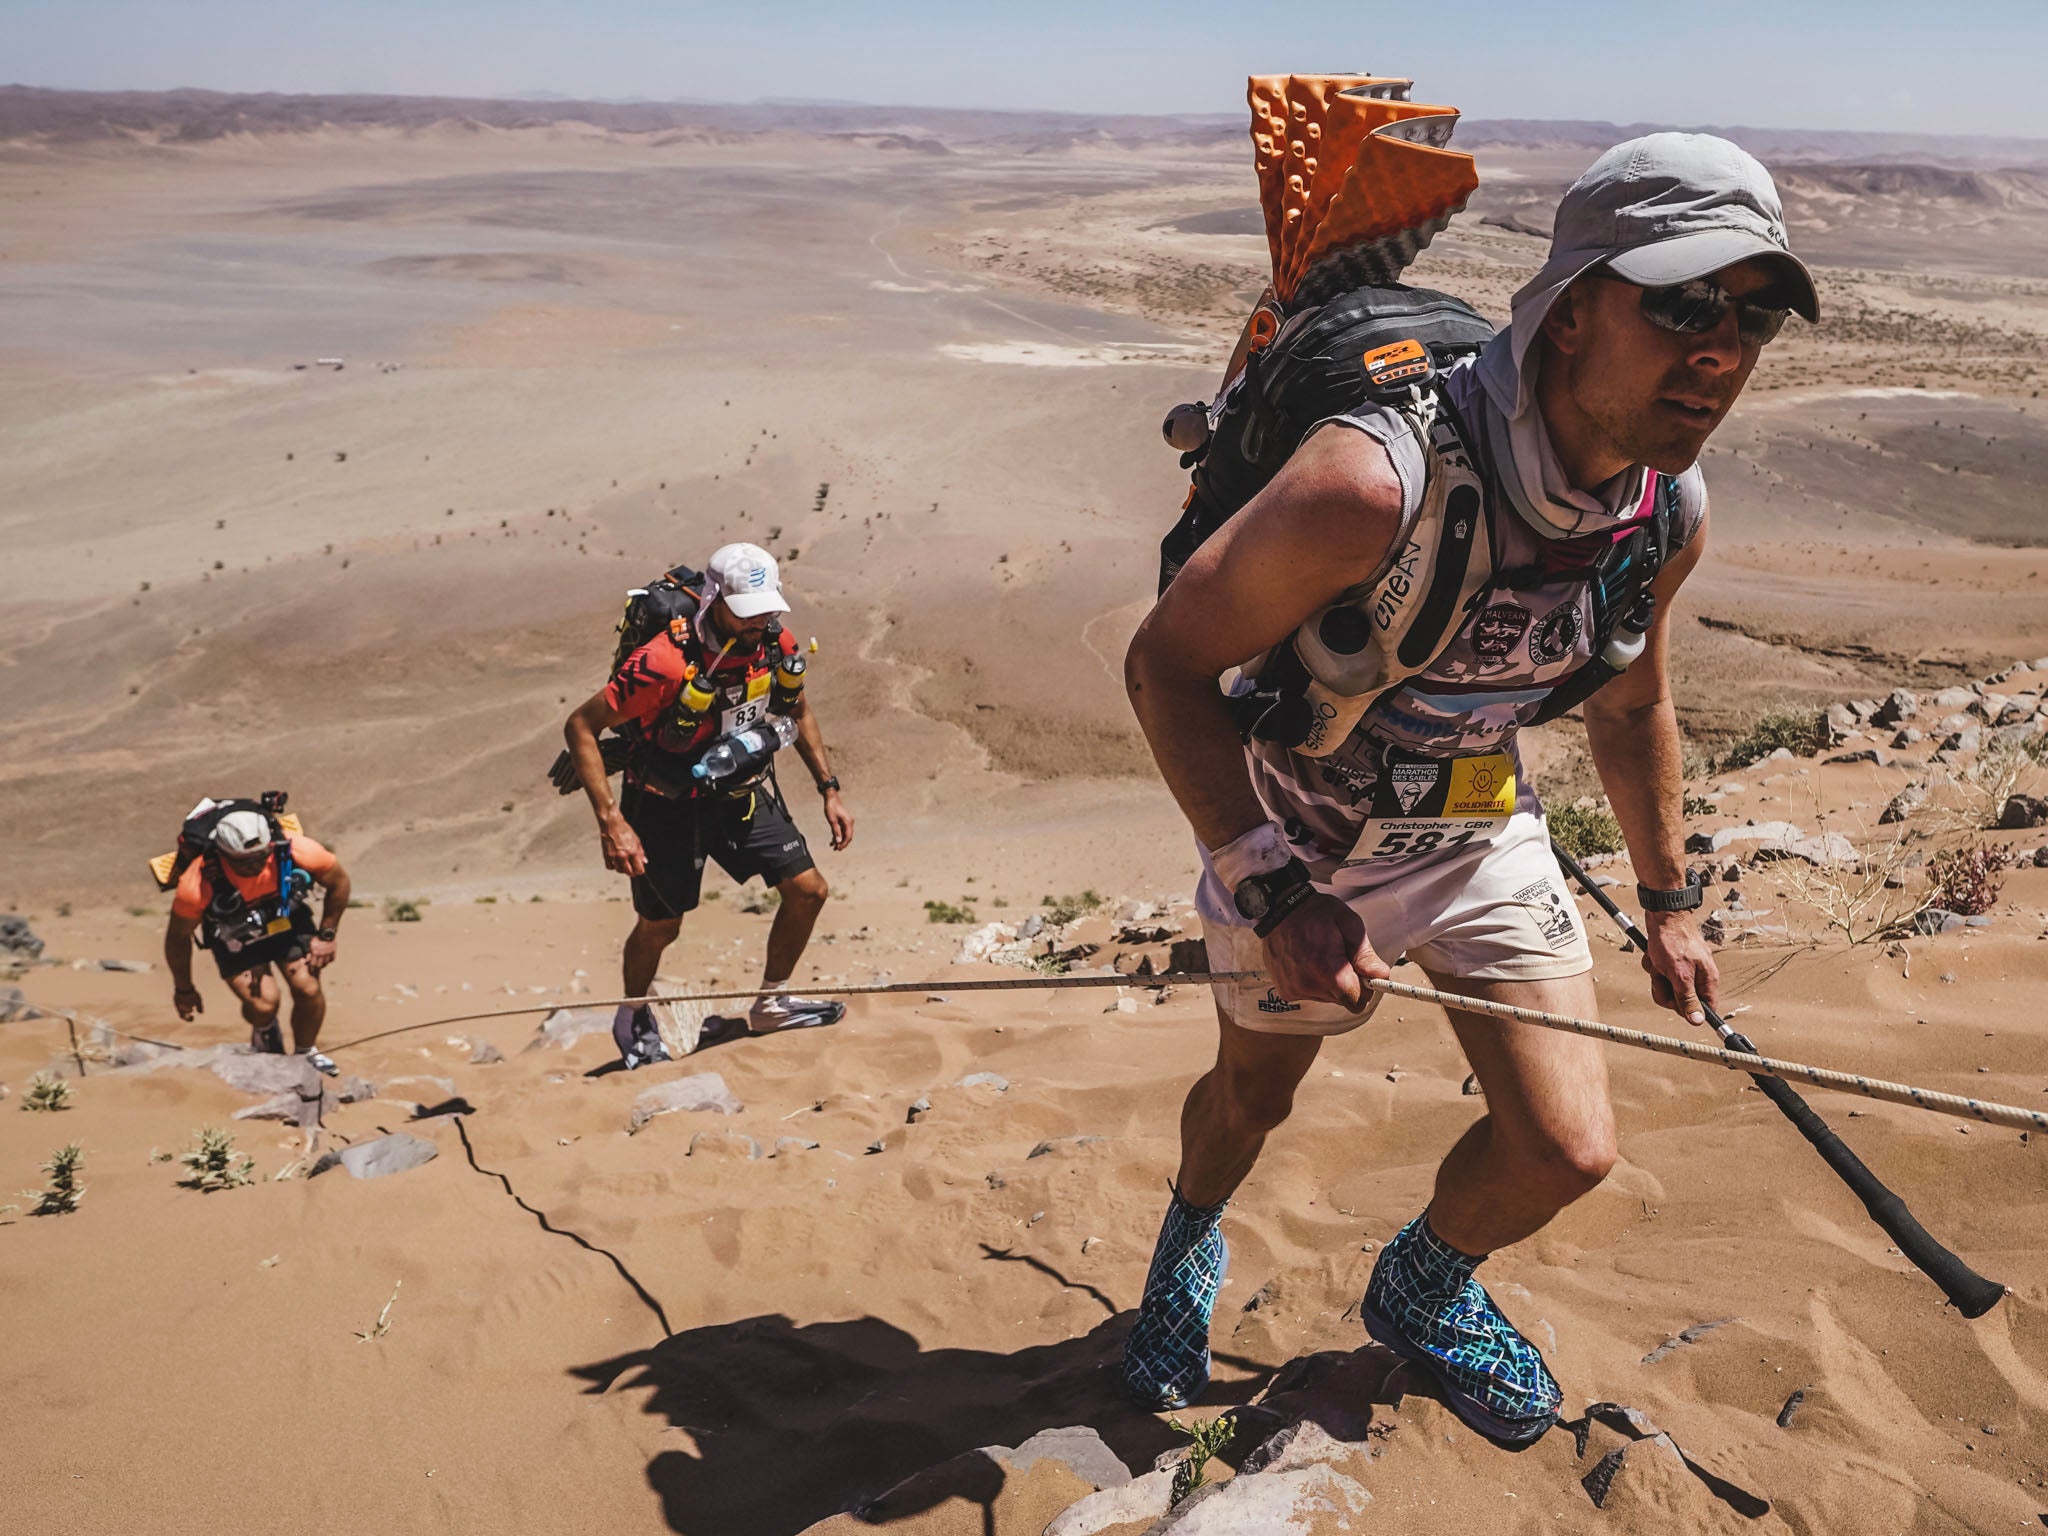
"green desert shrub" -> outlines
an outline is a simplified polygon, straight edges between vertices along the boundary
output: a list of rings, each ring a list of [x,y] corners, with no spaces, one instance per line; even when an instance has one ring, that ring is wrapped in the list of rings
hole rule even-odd
[[[50,1184],[44,1189],[21,1191],[23,1198],[34,1201],[31,1212],[36,1215],[66,1214],[77,1211],[86,1188],[77,1181],[82,1165],[82,1146],[74,1143],[58,1149],[40,1166],[50,1177]]]
[[[192,1188],[206,1192],[253,1184],[253,1157],[235,1152],[232,1137],[220,1129],[207,1127],[195,1132],[195,1148],[180,1155],[180,1161],[187,1170],[187,1177],[180,1182]]]
[[[1758,717],[1747,730],[1724,749],[1718,764],[1723,771],[1750,766],[1782,747],[1799,756],[1813,755],[1828,745],[1825,712],[1817,709],[1783,709],[1768,712]]]
[[[1553,840],[1575,859],[1623,851],[1624,843],[1621,827],[1612,812],[1602,807],[1585,807],[1570,805],[1547,810],[1548,829]]]
[[[20,1106],[26,1111],[54,1112],[71,1107],[72,1090],[70,1083],[47,1072],[40,1072],[31,1077]]]

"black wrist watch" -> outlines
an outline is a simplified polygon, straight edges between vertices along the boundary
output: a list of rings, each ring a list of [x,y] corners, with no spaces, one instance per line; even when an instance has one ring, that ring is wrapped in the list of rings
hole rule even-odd
[[[821,795],[840,790],[841,786],[839,778],[835,775],[818,782],[816,786],[817,790]]]
[[[1676,890],[1657,889],[1638,884],[1637,894],[1645,912],[1679,912],[1696,910],[1703,905],[1704,892],[1701,886],[1689,883]]]
[[[331,943],[336,941],[336,930],[330,927],[324,927],[316,930],[314,937],[318,940]]]
[[[1315,892],[1307,868],[1299,858],[1290,858],[1285,865],[1273,871],[1248,877],[1234,888],[1233,901],[1239,914],[1252,923],[1257,937],[1266,937],[1280,922]]]

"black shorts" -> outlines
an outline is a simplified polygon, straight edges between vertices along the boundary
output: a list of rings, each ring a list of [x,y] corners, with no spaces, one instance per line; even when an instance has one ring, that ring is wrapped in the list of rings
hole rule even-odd
[[[209,941],[205,946],[213,956],[223,980],[275,963],[280,967],[305,958],[318,927],[309,908],[300,905],[292,914],[292,931],[259,940],[232,952],[218,941]]]
[[[639,915],[655,922],[679,917],[699,905],[703,868],[708,855],[739,884],[759,876],[770,888],[815,866],[804,838],[766,782],[754,791],[689,799],[668,799],[629,781],[621,793],[620,810],[641,841],[647,862],[647,873],[632,879],[633,905]]]

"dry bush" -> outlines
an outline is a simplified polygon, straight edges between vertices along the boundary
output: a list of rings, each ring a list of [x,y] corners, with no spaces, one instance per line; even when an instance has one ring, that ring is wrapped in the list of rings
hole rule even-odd
[[[2048,785],[2048,773],[2027,747],[2014,745],[1982,752],[1971,763],[1941,780],[1929,781],[1928,826],[1944,834],[1972,834],[1995,827],[2007,800],[2016,794],[2041,794]]]
[[[1772,864],[1772,877],[1781,880],[1792,895],[1820,917],[1824,932],[1839,932],[1853,947],[1897,933],[1927,904],[1925,895],[1910,891],[1909,873],[1914,844],[1924,841],[1927,832],[1900,821],[1875,830],[1856,807],[1847,811],[1848,826],[1832,825],[1816,788],[1809,820],[1816,826],[1846,838],[1860,853],[1858,863],[1842,865],[1815,865],[1793,856]]]

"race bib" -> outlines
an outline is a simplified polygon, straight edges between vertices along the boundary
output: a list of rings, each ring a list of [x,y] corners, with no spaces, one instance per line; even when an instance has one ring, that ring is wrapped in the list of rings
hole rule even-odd
[[[1372,796],[1372,809],[1346,865],[1377,863],[1490,841],[1505,828],[1515,808],[1516,784],[1514,765],[1507,752],[1495,752],[1448,758],[1425,757],[1388,748]]]
[[[721,715],[719,729],[720,735],[729,735],[753,725],[766,715],[768,700],[764,698],[749,699],[728,708]]]

